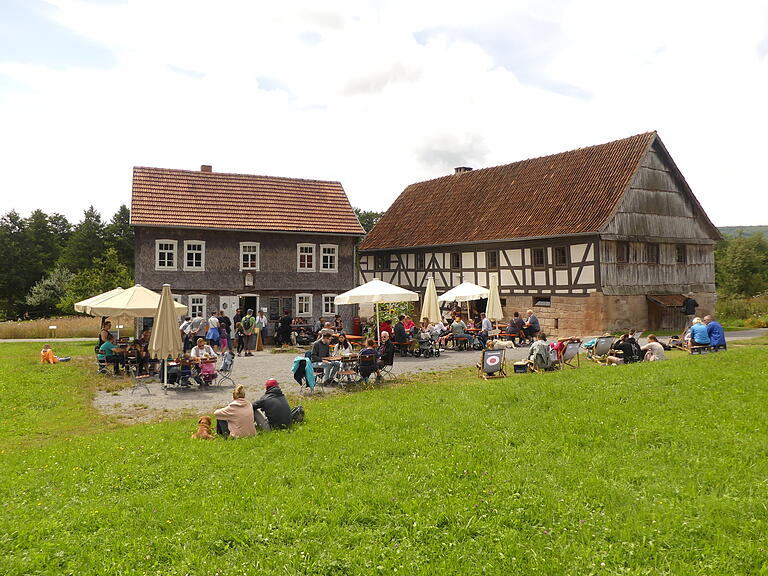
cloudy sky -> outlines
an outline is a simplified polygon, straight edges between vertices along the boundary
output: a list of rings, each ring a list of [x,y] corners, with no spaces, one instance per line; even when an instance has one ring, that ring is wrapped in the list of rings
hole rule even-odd
[[[486,167],[599,143],[656,129],[715,225],[768,224],[768,188],[764,174],[768,157],[768,2],[648,1],[641,3],[607,1],[381,1],[277,2],[237,0],[0,0],[0,185],[4,212],[13,208],[25,214],[38,207],[77,219],[91,203],[107,216],[129,200],[133,165],[191,169],[210,163],[216,171],[341,180],[354,206],[383,211],[407,184],[447,174],[460,165]]]

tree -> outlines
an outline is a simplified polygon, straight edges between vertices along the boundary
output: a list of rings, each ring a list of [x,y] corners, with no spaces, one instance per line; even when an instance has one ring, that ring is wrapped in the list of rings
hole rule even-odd
[[[121,286],[127,288],[133,285],[133,276],[131,270],[122,262],[114,247],[106,250],[104,257],[94,259],[93,266],[77,273],[67,282],[63,295],[57,304],[61,313],[70,314],[74,313],[74,303]]]
[[[756,234],[748,237],[742,236],[721,242],[716,251],[716,281],[718,289],[722,296],[749,297],[759,294],[768,289],[768,244],[762,234]]]
[[[7,264],[4,271],[0,276],[0,312],[3,316],[11,318],[20,316],[23,308],[25,295],[29,289],[39,277],[39,272],[32,243],[28,231],[27,220],[23,218],[14,210],[0,218],[0,253]]]
[[[130,225],[130,211],[125,205],[121,205],[120,207],[104,230],[104,239],[106,248],[114,248],[122,262],[132,270],[134,266],[134,235],[133,230]]]
[[[370,232],[382,216],[383,216],[384,212],[366,211],[359,208],[353,208],[354,211],[366,233]]]
[[[85,211],[83,220],[75,227],[62,253],[59,263],[64,267],[76,273],[91,267],[95,259],[104,253],[103,225],[100,214],[91,206]]]
[[[74,275],[69,271],[64,268],[56,267],[50,273],[33,285],[26,297],[26,303],[32,314],[36,316],[48,316],[52,315],[57,311],[57,307],[66,290],[67,285],[72,279]]]

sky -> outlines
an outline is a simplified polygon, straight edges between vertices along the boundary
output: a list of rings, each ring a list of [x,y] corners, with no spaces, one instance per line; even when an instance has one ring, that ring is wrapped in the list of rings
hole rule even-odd
[[[0,0],[0,185],[4,212],[14,209],[25,215],[37,208],[62,213],[75,222],[91,204],[107,218],[130,199],[133,165],[196,170],[208,163],[216,171],[341,181],[353,205],[369,210],[385,210],[408,184],[452,173],[455,166],[488,167],[605,142],[655,129],[715,225],[768,225],[768,188],[764,174],[768,153],[768,0],[730,2],[649,0],[641,4],[605,0],[345,1],[149,0]]]

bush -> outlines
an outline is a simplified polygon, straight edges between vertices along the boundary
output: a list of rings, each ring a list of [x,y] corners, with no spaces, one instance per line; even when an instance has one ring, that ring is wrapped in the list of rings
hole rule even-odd
[[[749,298],[723,297],[719,298],[716,307],[717,314],[721,322],[733,326],[744,326],[752,328],[757,328],[768,327],[768,293],[765,293]]]

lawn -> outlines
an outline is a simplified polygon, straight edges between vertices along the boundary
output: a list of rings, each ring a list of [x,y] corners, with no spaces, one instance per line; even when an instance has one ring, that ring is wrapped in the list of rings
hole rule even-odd
[[[1,345],[0,402],[4,416],[0,492],[3,501],[0,564],[1,574],[442,574],[768,574],[768,348],[763,343],[702,357],[677,356],[668,362],[611,368],[582,363],[582,368],[554,374],[517,376],[488,382],[475,379],[469,370],[422,376],[419,381],[330,398],[306,400],[307,421],[297,429],[235,441],[190,441],[194,423],[189,420],[123,427],[95,414],[88,403],[97,382],[87,361],[46,367],[36,365],[37,346],[26,344]],[[56,351],[89,354],[86,345],[74,344]]]

